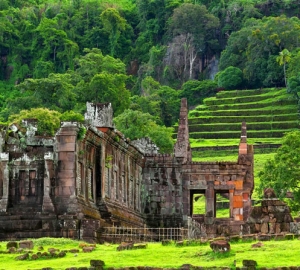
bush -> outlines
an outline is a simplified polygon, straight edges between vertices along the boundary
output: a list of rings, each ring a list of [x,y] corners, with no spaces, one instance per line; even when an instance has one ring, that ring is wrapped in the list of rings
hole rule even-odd
[[[227,67],[224,71],[221,71],[218,75],[218,85],[219,87],[223,87],[226,89],[230,90],[237,89],[242,85],[243,79],[243,75],[242,71],[238,68],[230,66],[231,67]]]
[[[209,80],[200,81],[194,80],[190,80],[183,84],[182,88],[182,92],[179,96],[187,98],[188,104],[190,106],[191,106],[202,103],[204,98],[210,97],[216,94],[217,85],[215,81]]]

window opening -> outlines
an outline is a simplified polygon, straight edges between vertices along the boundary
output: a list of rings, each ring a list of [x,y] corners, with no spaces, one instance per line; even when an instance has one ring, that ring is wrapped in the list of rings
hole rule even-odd
[[[229,191],[224,191],[220,192],[216,192],[215,197],[215,204],[216,214],[216,218],[230,218],[230,204],[229,195]]]

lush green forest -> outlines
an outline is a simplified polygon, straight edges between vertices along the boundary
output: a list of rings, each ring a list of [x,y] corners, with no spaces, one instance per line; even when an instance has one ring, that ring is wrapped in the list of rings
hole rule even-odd
[[[38,116],[43,114],[43,109],[37,114],[31,109],[43,108],[45,112],[55,114],[58,119],[71,120],[79,120],[85,109],[86,102],[112,102],[117,124],[122,131],[132,130],[125,135],[132,138],[148,135],[166,152],[171,151],[173,143],[162,138],[171,137],[173,124],[177,121],[181,97],[187,97],[190,106],[200,105],[204,98],[212,96],[221,89],[248,89],[270,87],[286,87],[297,98],[300,85],[300,52],[299,48],[300,26],[300,6],[298,0],[115,0],[0,0],[0,122],[13,122],[19,115]],[[160,135],[155,137],[151,132],[154,128],[160,128]],[[130,129],[130,125],[143,127]],[[124,122],[131,124],[122,126]]]

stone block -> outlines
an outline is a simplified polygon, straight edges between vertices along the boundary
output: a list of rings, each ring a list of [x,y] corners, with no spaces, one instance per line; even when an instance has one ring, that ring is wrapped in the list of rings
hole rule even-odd
[[[27,260],[29,258],[29,254],[27,253],[20,255],[15,258],[17,260]]]
[[[14,241],[10,241],[6,244],[6,248],[8,249],[12,247],[14,247],[16,250],[18,247],[18,242]]]
[[[90,265],[96,267],[101,267],[99,266],[103,267],[105,265],[104,261],[100,260],[97,260],[93,259],[95,260],[90,260]]]
[[[290,232],[290,223],[281,223],[280,228],[282,233],[283,232]]]
[[[237,214],[239,215],[235,215],[234,218],[235,221],[242,221],[243,219],[243,215]]]
[[[265,199],[264,201],[263,199],[261,203],[262,207],[275,206],[285,206],[287,205],[283,202],[277,199]]]
[[[206,225],[206,233],[209,235],[216,235],[217,228],[215,227],[217,226]]]
[[[238,181],[234,181],[234,183],[236,190],[242,190],[243,188],[243,181],[241,180],[236,180]]]
[[[24,240],[26,241],[20,241],[19,244],[19,248],[28,249],[33,249],[34,246],[33,241],[29,240]]]
[[[256,267],[257,266],[257,262],[254,260],[243,260],[242,263],[244,267],[252,267],[250,266]]]
[[[233,204],[233,208],[242,208],[243,206],[243,201],[239,201],[237,200],[235,201],[234,199]]]
[[[261,228],[261,233],[266,234],[269,232],[269,228],[268,223],[262,223]]]
[[[230,245],[228,241],[224,240],[214,240],[216,241],[212,241],[210,244],[211,249],[215,252],[226,253],[224,252],[229,252],[230,250]]]
[[[75,154],[72,152],[58,152],[58,160],[63,161],[75,162]]]
[[[243,201],[248,201],[249,199],[249,194],[247,193],[243,193]]]

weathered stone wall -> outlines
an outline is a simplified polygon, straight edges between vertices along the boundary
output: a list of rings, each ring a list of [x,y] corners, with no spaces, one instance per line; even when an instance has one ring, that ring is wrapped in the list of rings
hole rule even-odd
[[[193,216],[193,195],[198,193],[205,195],[206,207],[205,215],[194,217],[200,224],[203,236],[208,237],[213,237],[217,235],[232,234],[239,233],[244,230],[243,226],[249,215],[251,208],[251,195],[254,187],[253,170],[253,150],[252,146],[247,144],[246,123],[242,124],[241,138],[237,158],[237,162],[192,162],[187,119],[188,115],[186,100],[182,99],[177,141],[174,148],[174,155],[145,155],[145,166],[143,170],[143,177],[145,185],[146,196],[143,200],[145,204],[144,211],[148,225],[154,227],[165,226],[169,227],[186,226],[189,216]],[[230,201],[229,206],[230,216],[226,219],[216,219],[216,196],[218,193],[227,194]]]
[[[145,157],[145,166],[143,170],[143,178],[145,189],[143,200],[143,210],[147,217],[146,219],[147,223],[150,227],[175,227],[184,225],[184,220],[187,220],[186,212],[184,215],[184,210],[183,199],[186,195],[186,191],[183,190],[183,184],[181,180],[181,168],[182,164],[172,155],[161,155],[149,156],[151,155]]]
[[[115,132],[109,127],[88,127],[84,138],[78,139],[78,133],[83,127],[77,123],[69,122],[64,122],[54,138],[36,137],[33,131],[25,135],[19,135],[19,128],[15,125],[7,140],[3,140],[3,149],[7,149],[7,153],[0,153],[0,227],[4,230],[0,235],[0,239],[50,236],[59,237],[82,238],[90,241],[97,238],[96,232],[101,225],[144,226],[144,220],[142,216],[141,202],[143,156],[139,151],[123,138],[122,134]]]
[[[133,147],[121,136],[109,128],[88,129],[84,140],[78,142],[77,163],[77,175],[76,182],[78,199],[79,197],[82,204],[91,206],[97,211],[92,215],[96,218],[102,217],[108,225],[120,225],[143,226],[143,220],[141,214],[141,201],[140,196],[142,184],[142,169],[143,163],[142,154]],[[83,214],[88,214],[84,210]]]
[[[0,235],[0,239],[50,236],[61,237],[82,238],[90,241],[97,238],[96,232],[103,226],[154,227],[179,227],[187,225],[188,217],[192,216],[193,195],[199,193],[204,194],[206,198],[206,210],[203,216],[197,217],[202,235],[210,237],[220,234],[235,234],[241,231],[250,211],[253,186],[253,150],[246,140],[246,125],[242,124],[242,135],[236,162],[224,162],[196,163],[192,162],[187,117],[187,101],[182,99],[177,141],[174,148],[174,155],[161,155],[156,153],[157,149],[150,140],[144,148],[139,143],[132,143],[112,126],[112,110],[110,104],[87,104],[86,125],[73,122],[63,122],[55,137],[40,137],[35,135],[36,123],[34,119],[23,121],[28,132],[22,134],[18,125],[11,126],[7,136],[3,133],[0,139],[2,152],[0,154],[0,226],[6,232]],[[216,219],[216,193],[226,193],[229,198],[230,216],[226,219]]]

